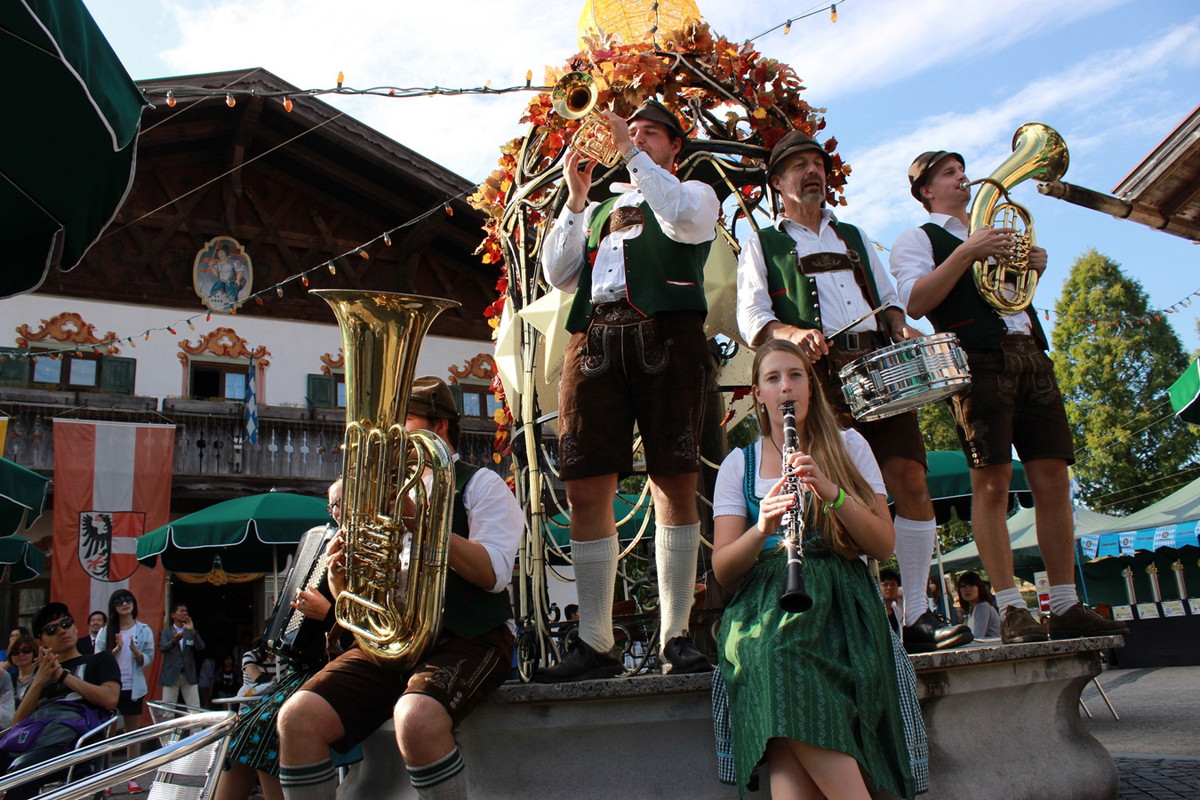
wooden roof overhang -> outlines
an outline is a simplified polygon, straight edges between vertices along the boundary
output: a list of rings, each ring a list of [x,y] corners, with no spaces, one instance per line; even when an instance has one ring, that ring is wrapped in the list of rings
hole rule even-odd
[[[453,298],[463,305],[438,317],[432,334],[488,341],[492,332],[481,313],[494,300],[498,268],[483,264],[473,252],[482,238],[483,217],[462,199],[474,188],[468,181],[318,99],[296,94],[289,114],[279,97],[237,95],[236,106],[228,107],[222,94],[190,100],[181,91],[174,109],[161,101],[144,115],[134,187],[111,227],[74,272],[52,274],[40,292],[205,311],[192,287],[192,263],[197,252],[215,235],[231,235],[240,241],[253,262],[255,292],[320,265],[430,211],[437,213],[391,235],[391,247],[379,241],[366,248],[367,259],[354,255],[336,260],[336,275],[323,268],[309,276],[311,288],[348,288],[403,292]],[[270,93],[300,90],[263,69],[141,81],[142,90],[187,85],[217,92],[229,88]],[[282,299],[271,292],[261,305],[249,301],[237,314],[332,323],[331,311],[296,280],[286,285]],[[448,202],[453,214],[440,210]]]

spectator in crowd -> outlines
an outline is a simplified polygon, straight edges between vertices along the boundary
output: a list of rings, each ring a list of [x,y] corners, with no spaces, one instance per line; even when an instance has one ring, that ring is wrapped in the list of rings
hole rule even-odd
[[[4,651],[0,651],[0,669],[8,671],[11,675],[15,675],[12,664],[8,656],[14,641],[21,636],[30,636],[30,631],[21,625],[11,630],[10,634],[8,646]]]
[[[220,671],[214,675],[212,686],[212,699],[236,697],[242,682],[242,678],[234,663],[233,655],[225,655]]]
[[[108,606],[108,625],[101,629],[95,640],[96,652],[108,649],[115,658],[121,673],[121,690],[117,708],[122,718],[125,733],[142,728],[143,700],[148,690],[144,670],[154,659],[154,634],[147,624],[138,620],[138,608],[135,596],[127,589],[118,589],[111,594]],[[131,794],[143,791],[136,779],[128,781],[127,788]],[[128,756],[132,759],[138,755],[137,746],[130,746]],[[98,616],[93,613],[89,619],[89,623]]]
[[[120,670],[112,654],[106,650],[83,656],[77,650],[78,633],[69,610],[63,603],[52,602],[42,607],[34,616],[33,625],[41,646],[37,671],[14,715],[14,729],[6,735],[0,755],[0,770],[12,772],[41,763],[68,751],[82,733],[103,723],[116,708],[120,692]],[[8,790],[5,800],[24,800],[38,793],[39,785],[25,784]],[[37,737],[32,747],[19,752],[10,746],[10,739],[20,743],[22,733]],[[50,717],[65,724],[47,725],[38,732],[36,724]],[[63,779],[64,772],[41,778],[36,784]],[[25,720],[32,720],[33,724],[21,726]],[[17,746],[28,747],[27,741]]]
[[[38,641],[26,632],[10,644],[8,652],[13,668],[12,678],[14,686],[14,703],[19,705],[31,683],[37,670]]]
[[[215,676],[215,660],[210,656],[206,656],[202,661],[199,669],[198,678],[198,685],[200,697],[200,703],[203,708],[211,708],[211,702],[213,687]]]
[[[108,626],[109,616],[103,611],[96,610],[91,613],[88,618],[88,635],[80,637],[77,647],[82,654],[92,653],[96,651],[96,640],[101,630]]]
[[[159,638],[159,647],[163,661],[158,683],[163,687],[162,698],[164,702],[175,703],[182,693],[184,704],[194,708],[199,708],[198,673],[195,652],[204,648],[204,641],[195,628],[186,603],[175,603],[172,608],[171,617],[172,624],[163,630]]]
[[[1001,620],[995,600],[987,585],[977,573],[970,571],[959,576],[957,583],[957,590],[959,597],[959,605],[966,621],[976,638],[995,638],[1001,636]]]
[[[900,576],[897,570],[890,569],[881,569],[879,578],[880,588],[888,618],[888,622],[896,633],[900,634],[899,618],[897,612],[900,605]]]

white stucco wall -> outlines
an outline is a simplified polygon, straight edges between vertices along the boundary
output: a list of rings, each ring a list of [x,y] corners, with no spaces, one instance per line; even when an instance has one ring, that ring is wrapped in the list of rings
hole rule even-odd
[[[308,375],[321,372],[321,354],[336,354],[342,342],[331,312],[329,324],[323,324],[214,313],[207,323],[203,307],[190,314],[180,309],[40,295],[24,295],[0,301],[0,346],[16,346],[16,327],[27,323],[35,332],[44,321],[64,312],[75,312],[94,327],[96,337],[102,338],[111,330],[121,338],[119,355],[138,359],[135,391],[136,395],[160,398],[184,395],[184,368],[179,359],[180,342],[187,340],[193,347],[208,333],[220,327],[231,328],[245,340],[250,351],[264,345],[270,353],[264,388],[259,386],[259,403],[305,405]],[[493,343],[431,336],[422,344],[416,375],[432,374],[448,379],[450,366],[460,367],[482,352],[492,353]],[[174,327],[174,336],[165,330],[152,330],[148,341],[143,338],[147,329]],[[182,321],[191,316],[195,331]],[[133,336],[136,347],[124,341]]]

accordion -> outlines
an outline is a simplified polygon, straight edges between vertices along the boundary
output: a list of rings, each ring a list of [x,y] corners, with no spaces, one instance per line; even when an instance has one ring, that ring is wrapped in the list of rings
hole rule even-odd
[[[314,667],[324,663],[326,638],[330,625],[326,620],[309,619],[299,610],[291,606],[299,591],[305,588],[321,589],[326,581],[326,547],[338,529],[333,525],[313,527],[303,535],[298,545],[293,564],[279,597],[264,638],[267,645],[281,661],[286,661],[296,667]]]

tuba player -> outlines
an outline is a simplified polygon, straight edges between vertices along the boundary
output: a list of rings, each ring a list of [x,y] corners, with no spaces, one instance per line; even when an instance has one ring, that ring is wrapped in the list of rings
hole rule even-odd
[[[286,800],[321,800],[335,797],[337,781],[330,750],[348,751],[391,716],[395,722],[397,743],[418,798],[455,798],[467,796],[466,775],[452,731],[477,704],[506,680],[512,663],[515,630],[507,590],[525,519],[510,489],[495,472],[463,464],[456,451],[460,416],[448,385],[436,377],[422,377],[413,382],[405,428],[430,430],[446,441],[454,457],[455,487],[442,630],[432,650],[414,667],[402,668],[373,660],[355,646],[327,665],[288,700],[280,712],[280,780]],[[330,545],[329,581],[335,597],[344,589],[344,549],[339,535]]]
[[[994,587],[1001,614],[1001,638],[1006,644],[1127,633],[1124,624],[1101,617],[1079,604],[1074,581],[1074,526],[1067,469],[1075,457],[1064,405],[1047,353],[1048,341],[1033,310],[1003,316],[980,295],[973,278],[972,264],[1004,254],[1016,232],[1013,228],[981,228],[968,236],[970,191],[961,154],[947,151],[928,151],[918,156],[908,170],[911,194],[930,214],[930,222],[900,234],[893,247],[889,264],[911,318],[927,317],[937,331],[954,331],[967,356],[972,382],[971,389],[948,400],[972,474],[972,526],[983,564]],[[1037,537],[1051,583],[1049,633],[1033,618],[1014,583],[1012,554],[1006,523],[1014,446],[1023,463],[1037,511]],[[1045,250],[1034,246],[1029,253],[1029,268],[1042,272],[1048,263]]]

